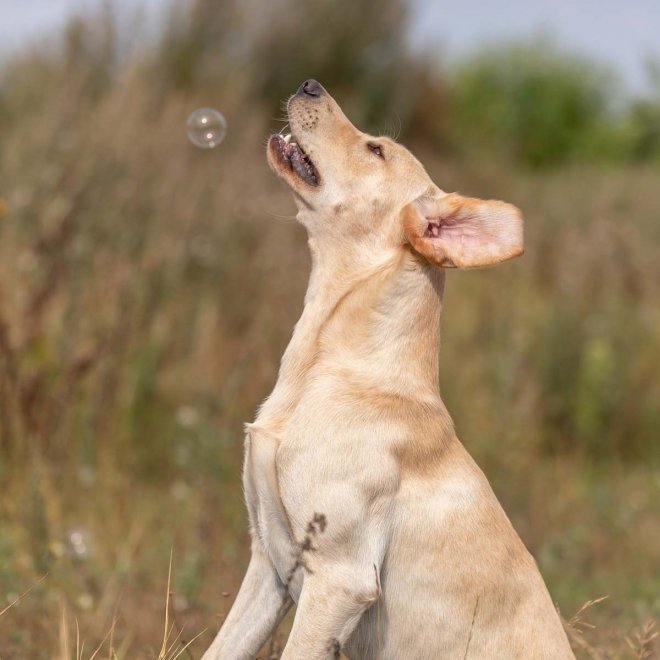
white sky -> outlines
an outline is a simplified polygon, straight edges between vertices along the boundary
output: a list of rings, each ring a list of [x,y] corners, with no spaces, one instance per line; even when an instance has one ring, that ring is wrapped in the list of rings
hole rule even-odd
[[[491,0],[412,0],[416,10],[414,16],[413,35],[423,43],[441,44],[441,51],[450,55],[473,51],[485,42],[508,38],[548,34],[554,36],[561,45],[604,62],[617,71],[630,89],[642,90],[647,82],[644,65],[648,57],[660,63],[660,0]]]
[[[561,45],[609,63],[622,77],[633,91],[643,89],[645,81],[644,62],[649,56],[660,62],[660,0],[490,0],[410,0],[413,5],[411,38],[417,48],[430,47],[450,56],[474,50],[485,43],[509,37],[522,37],[543,34],[554,35]],[[68,15],[78,8],[100,6],[104,0],[0,0],[0,52],[14,51],[27,42],[39,39],[64,23]],[[145,5],[152,9],[168,5],[171,0],[114,0],[113,4],[130,9]],[[188,0],[175,0],[182,3]]]

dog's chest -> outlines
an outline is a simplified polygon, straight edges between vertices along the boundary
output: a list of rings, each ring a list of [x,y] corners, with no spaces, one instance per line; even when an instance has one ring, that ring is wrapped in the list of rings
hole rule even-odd
[[[279,443],[278,439],[267,432],[253,426],[248,428],[246,439],[245,460],[243,482],[253,535],[255,535],[275,567],[282,582],[287,584],[292,597],[297,601],[302,585],[302,572],[295,570],[299,556],[298,546],[291,534],[289,521],[280,496],[277,479],[276,454]]]

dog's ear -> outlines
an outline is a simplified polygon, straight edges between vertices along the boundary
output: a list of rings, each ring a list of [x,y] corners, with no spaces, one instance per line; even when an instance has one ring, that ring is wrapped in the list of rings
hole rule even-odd
[[[446,194],[440,193],[429,196],[423,196],[404,207],[402,217],[405,236],[414,249],[429,261],[442,267],[455,268],[474,268],[492,265],[520,256],[523,252],[523,221],[521,212],[514,206],[503,202],[468,198],[454,193]]]

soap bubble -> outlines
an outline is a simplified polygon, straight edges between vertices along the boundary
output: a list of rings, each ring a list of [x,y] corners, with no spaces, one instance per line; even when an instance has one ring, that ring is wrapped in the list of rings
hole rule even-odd
[[[187,119],[187,133],[190,140],[195,146],[205,149],[212,149],[219,145],[225,137],[227,129],[227,122],[223,115],[217,110],[210,108],[201,108],[192,112]]]

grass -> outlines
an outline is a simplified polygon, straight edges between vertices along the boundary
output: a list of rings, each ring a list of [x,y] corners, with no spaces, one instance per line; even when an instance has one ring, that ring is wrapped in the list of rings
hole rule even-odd
[[[262,148],[277,110],[252,97],[242,75],[221,61],[219,73],[203,58],[190,85],[172,79],[157,50],[120,56],[109,23],[73,24],[51,52],[28,51],[3,67],[0,93],[0,658],[168,658],[200,655],[228,611],[246,565],[249,544],[241,488],[242,426],[272,387],[280,357],[300,310],[309,266],[304,232],[292,219],[294,204],[268,171]],[[660,385],[656,367],[660,360],[660,211],[657,170],[650,167],[577,165],[539,173],[449,154],[412,137],[412,146],[441,188],[518,203],[527,217],[526,257],[494,270],[449,274],[443,323],[441,390],[464,443],[482,466],[520,534],[536,558],[553,597],[569,621],[577,654],[586,658],[644,658],[658,652],[653,623],[660,615],[660,522],[656,513],[660,486]],[[185,140],[185,119],[192,108],[218,106],[230,121],[226,141],[212,153],[198,151]]]

